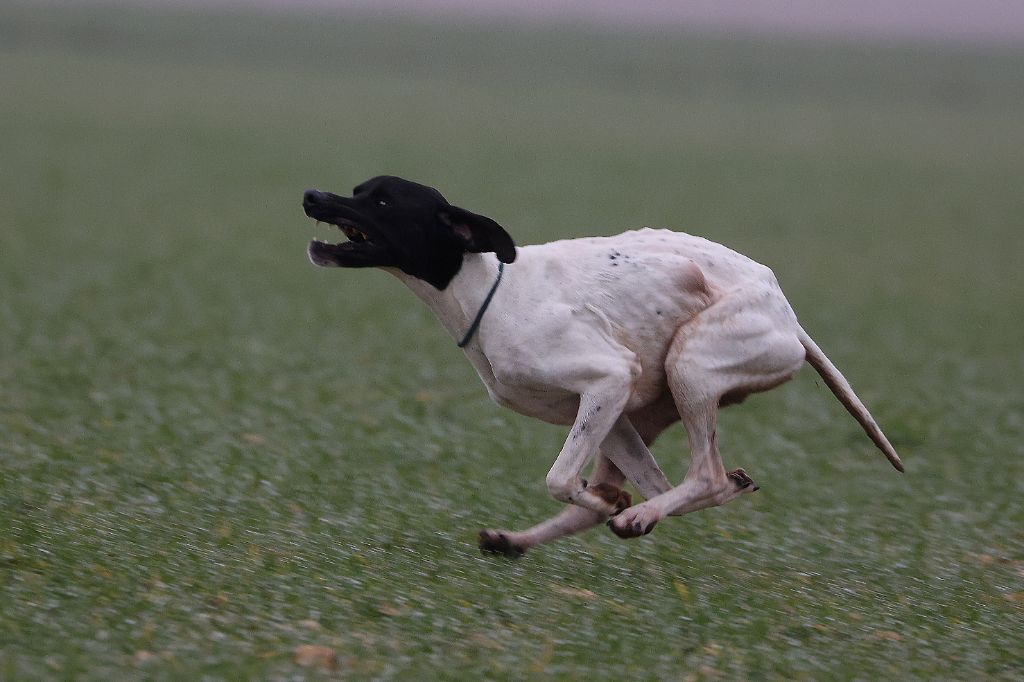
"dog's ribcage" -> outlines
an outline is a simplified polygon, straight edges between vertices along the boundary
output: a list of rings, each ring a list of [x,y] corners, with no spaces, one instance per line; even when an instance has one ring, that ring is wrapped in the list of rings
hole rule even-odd
[[[678,330],[711,304],[738,288],[779,289],[772,270],[719,244],[686,234],[664,230],[644,229],[610,237],[567,240],[520,248],[517,262],[508,268],[509,282],[499,289],[494,308],[481,329],[481,347],[488,365],[474,362],[492,397],[501,404],[527,415],[558,423],[571,423],[576,415],[579,390],[612,364],[629,362],[635,374],[630,410],[655,400],[665,392],[664,362],[670,343]],[[788,307],[766,313],[795,318]]]

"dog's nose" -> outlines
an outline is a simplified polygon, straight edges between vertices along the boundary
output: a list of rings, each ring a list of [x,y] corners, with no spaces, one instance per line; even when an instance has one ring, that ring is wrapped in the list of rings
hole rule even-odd
[[[307,206],[317,205],[323,202],[326,197],[325,193],[315,189],[307,189],[304,194],[303,203]]]

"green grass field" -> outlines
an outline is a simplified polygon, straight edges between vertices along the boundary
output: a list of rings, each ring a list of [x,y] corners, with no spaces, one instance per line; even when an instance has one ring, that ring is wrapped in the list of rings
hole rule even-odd
[[[416,679],[714,679],[1020,679],[1024,673],[1024,275],[1024,53],[913,46],[774,43],[689,35],[619,35],[563,29],[460,28],[315,17],[142,12],[0,4],[0,679],[285,679],[298,675]],[[299,207],[306,186],[342,191],[382,171],[437,185],[452,202],[496,218],[523,244],[654,224],[719,240],[773,267],[806,327],[850,379],[903,455],[908,474],[895,473],[809,368],[792,383],[725,412],[719,429],[727,464],[745,467],[763,489],[728,506],[664,522],[650,537],[624,543],[602,528],[510,561],[478,554],[478,527],[524,527],[558,510],[543,482],[565,432],[493,406],[462,354],[412,295],[384,273],[313,269],[303,251],[315,230]],[[654,449],[670,477],[681,477],[687,460],[683,432],[676,427]],[[295,660],[300,645],[325,646],[336,654],[336,671]]]

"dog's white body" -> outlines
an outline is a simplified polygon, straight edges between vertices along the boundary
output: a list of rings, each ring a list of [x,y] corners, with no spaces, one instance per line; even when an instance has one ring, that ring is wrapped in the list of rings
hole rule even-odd
[[[612,237],[566,240],[517,248],[517,262],[507,267],[493,301],[485,315],[477,338],[465,351],[496,403],[523,414],[557,424],[572,424],[577,416],[580,397],[596,374],[626,370],[630,377],[626,413],[644,408],[667,390],[665,363],[670,343],[682,325],[729,292],[742,287],[780,293],[775,305],[764,312],[772,326],[782,330],[795,329],[796,319],[781,293],[770,269],[706,239],[669,231],[645,229]],[[498,262],[490,254],[467,254],[461,271],[445,291],[439,291],[415,278],[401,276],[436,314],[455,340],[465,333],[497,275]]]
[[[804,332],[770,269],[721,245],[683,233],[645,229],[610,237],[567,240],[519,248],[515,262],[507,267],[478,331],[464,350],[495,401],[522,414],[573,428],[546,479],[549,490],[555,498],[573,504],[558,516],[524,532],[484,531],[482,543],[523,551],[530,546],[587,528],[610,517],[612,529],[623,538],[647,533],[662,518],[727,502],[756,488],[742,469],[726,473],[714,439],[718,407],[741,400],[749,393],[766,390],[790,379],[807,358],[898,469],[899,459],[847,382]],[[463,337],[499,273],[494,255],[467,253],[459,272],[444,291],[392,269],[435,313],[454,340]],[[683,483],[672,487],[646,448],[663,429],[681,418],[689,434],[692,462]],[[618,488],[628,478],[647,500],[634,506]],[[579,477],[584,465],[597,458],[589,482]]]

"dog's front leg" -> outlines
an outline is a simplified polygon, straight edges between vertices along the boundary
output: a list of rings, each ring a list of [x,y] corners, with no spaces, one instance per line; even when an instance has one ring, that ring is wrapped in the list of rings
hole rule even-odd
[[[546,484],[551,495],[557,500],[570,503],[609,516],[617,514],[632,504],[629,495],[617,486],[606,482],[590,485],[579,476],[583,468],[597,453],[599,448],[621,415],[629,394],[628,382],[607,380],[591,386],[591,391],[581,395],[579,408],[575,422],[562,449],[546,477]]]
[[[623,415],[615,423],[601,447],[602,454],[606,455],[647,500],[669,490],[672,486],[629,418]]]

